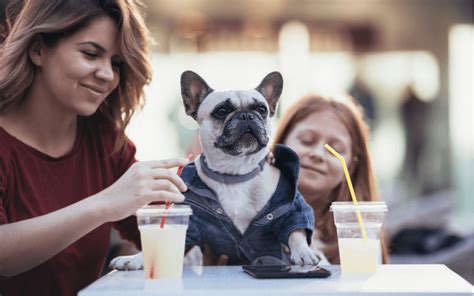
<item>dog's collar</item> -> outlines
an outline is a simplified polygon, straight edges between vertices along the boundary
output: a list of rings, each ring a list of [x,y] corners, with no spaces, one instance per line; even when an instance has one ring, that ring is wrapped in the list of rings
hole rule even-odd
[[[211,170],[207,165],[205,161],[205,158],[202,154],[200,158],[201,169],[204,174],[211,179],[215,181],[227,184],[235,184],[247,181],[253,178],[262,171],[266,161],[266,158],[260,161],[257,168],[246,174],[240,175],[235,175],[222,173]]]

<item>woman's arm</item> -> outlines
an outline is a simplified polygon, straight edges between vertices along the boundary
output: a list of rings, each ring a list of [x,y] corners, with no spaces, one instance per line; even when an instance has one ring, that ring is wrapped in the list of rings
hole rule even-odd
[[[35,267],[49,259],[94,229],[107,222],[116,221],[132,215],[138,208],[151,202],[168,200],[180,203],[184,198],[180,191],[188,190],[183,181],[174,173],[167,169],[174,167],[187,164],[188,160],[182,159],[169,159],[171,160],[136,163],[118,180],[108,188],[96,194],[69,206],[48,214],[30,219],[0,226],[0,276],[13,276]]]

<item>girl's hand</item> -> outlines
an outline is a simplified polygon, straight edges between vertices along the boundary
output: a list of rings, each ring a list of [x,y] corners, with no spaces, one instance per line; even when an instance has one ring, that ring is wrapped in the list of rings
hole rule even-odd
[[[96,195],[97,200],[101,205],[106,217],[107,221],[116,221],[127,217],[135,213],[137,209],[154,201],[162,201],[181,202],[185,199],[181,192],[187,191],[187,187],[179,176],[173,171],[168,169],[179,166],[185,166],[189,161],[185,159],[178,158],[158,161],[140,162],[134,163],[122,177],[109,187]]]

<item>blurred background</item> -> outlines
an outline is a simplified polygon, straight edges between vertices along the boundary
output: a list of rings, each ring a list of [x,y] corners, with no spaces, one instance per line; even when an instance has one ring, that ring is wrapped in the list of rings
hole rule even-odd
[[[371,149],[381,198],[388,203],[389,209],[385,232],[391,244],[391,263],[443,263],[474,284],[474,118],[473,91],[474,45],[473,0],[467,0],[158,0],[144,0],[146,20],[155,41],[152,54],[154,74],[152,82],[146,89],[147,100],[144,108],[134,116],[127,133],[137,146],[137,159],[144,160],[183,157],[194,143],[197,127],[193,120],[185,115],[180,94],[180,74],[187,69],[197,72],[215,89],[247,89],[256,87],[266,74],[276,70],[283,74],[285,85],[274,125],[278,124],[279,117],[292,102],[309,92],[331,95],[344,92],[352,94],[363,106],[372,132]],[[116,246],[121,243],[115,238]]]

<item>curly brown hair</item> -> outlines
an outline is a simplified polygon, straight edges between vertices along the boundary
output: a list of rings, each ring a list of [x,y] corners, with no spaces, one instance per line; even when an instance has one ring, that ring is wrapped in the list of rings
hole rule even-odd
[[[72,34],[83,28],[96,18],[103,16],[111,17],[116,23],[118,28],[119,49],[123,60],[119,85],[99,107],[96,113],[86,120],[95,123],[105,123],[113,125],[120,133],[115,146],[116,150],[123,146],[126,140],[124,132],[135,110],[143,105],[143,87],[151,81],[151,67],[149,59],[149,46],[151,39],[140,11],[141,3],[133,0],[67,0],[57,1],[45,0],[25,1],[13,0],[6,9],[5,18],[2,24],[0,42],[0,113],[5,113],[21,103],[32,83],[34,74],[34,65],[29,58],[28,51],[37,38],[41,37],[47,46],[53,46],[62,38]]]

